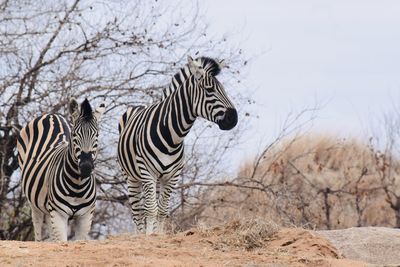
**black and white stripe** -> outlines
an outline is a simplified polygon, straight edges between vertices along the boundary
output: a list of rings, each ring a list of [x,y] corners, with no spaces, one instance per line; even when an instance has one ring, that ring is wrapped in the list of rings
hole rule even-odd
[[[174,76],[170,85],[164,92],[164,99],[160,102],[146,108],[140,107],[128,109],[121,118],[119,127],[120,135],[118,149],[118,156],[121,167],[128,176],[128,193],[136,231],[140,233],[145,231],[148,235],[157,229],[162,233],[164,220],[167,215],[170,196],[175,187],[184,163],[184,147],[183,142],[185,137],[189,132],[197,117],[201,117],[216,123],[223,130],[230,130],[237,124],[237,112],[222,86],[215,77],[221,70],[223,63],[210,58],[202,57],[195,60],[189,57],[186,65]]]
[[[60,115],[51,114],[43,115],[29,122],[20,132],[17,145],[19,163],[22,175],[22,188],[32,210],[32,217],[35,233],[35,241],[44,240],[44,224],[51,224],[52,239],[60,241],[67,241],[68,219],[75,217],[77,222],[75,239],[86,239],[90,228],[95,205],[96,193],[95,177],[92,172],[97,154],[98,120],[104,110],[104,103],[93,112],[87,99],[79,106],[74,98],[68,103],[72,120],[72,131],[66,120]]]

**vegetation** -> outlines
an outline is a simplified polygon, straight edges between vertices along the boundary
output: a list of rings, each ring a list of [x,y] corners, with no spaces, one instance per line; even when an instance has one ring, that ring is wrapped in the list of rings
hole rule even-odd
[[[238,218],[263,218],[267,220],[273,220],[282,226],[297,226],[315,229],[337,229],[358,226],[375,226],[400,227],[398,202],[399,198],[400,162],[390,152],[381,152],[375,149],[372,144],[364,144],[352,139],[342,139],[326,136],[304,135],[295,137],[289,137],[278,142],[254,161],[246,163],[241,169],[237,177],[231,180],[211,186],[202,196],[193,209],[192,214],[198,223],[214,224]]]
[[[18,1],[0,0],[0,113],[0,239],[14,239],[27,240],[32,239],[32,226],[29,209],[21,191],[16,146],[19,129],[34,117],[44,113],[58,113],[67,116],[66,105],[70,97],[89,98],[93,104],[104,100],[107,105],[107,111],[101,122],[99,152],[96,168],[98,187],[98,206],[91,234],[95,239],[117,231],[128,231],[131,221],[129,210],[125,207],[126,195],[125,179],[116,161],[116,143],[118,139],[117,121],[129,105],[146,105],[159,100],[162,92],[178,69],[185,64],[187,55],[225,58],[229,66],[222,74],[227,87],[238,82],[240,66],[245,63],[239,49],[230,48],[225,37],[209,38],[206,24],[203,20],[199,8],[195,5],[184,10],[175,6],[187,6],[178,1],[165,4],[154,1],[44,1]],[[202,179],[211,173],[219,172],[215,158],[221,158],[224,152],[236,142],[240,129],[228,138],[221,136],[219,132],[209,128],[210,124],[200,123],[193,132],[192,137],[187,143],[191,165],[185,170],[183,179],[190,180]],[[205,149],[201,149],[205,132],[216,141]],[[229,93],[238,105],[245,100],[241,95],[228,88]],[[174,209],[178,209],[182,202],[176,201]],[[209,154],[214,156],[212,162]]]

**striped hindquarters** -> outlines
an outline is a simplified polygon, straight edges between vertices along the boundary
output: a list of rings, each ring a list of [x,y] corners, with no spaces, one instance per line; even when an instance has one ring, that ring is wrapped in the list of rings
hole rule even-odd
[[[61,168],[61,162],[54,161],[55,155],[62,153],[67,149],[67,145],[70,134],[69,127],[65,119],[57,115],[43,115],[29,122],[25,127],[21,129],[17,142],[18,156],[19,164],[21,169],[22,183],[22,188],[29,201],[36,207],[44,211],[48,196],[48,181],[46,173],[50,166],[59,165],[56,167]]]
[[[119,130],[120,135],[121,133],[125,127],[127,123],[127,121],[139,111],[145,108],[142,106],[138,106],[136,107],[129,107],[125,113],[122,116],[119,121],[119,126],[118,128]]]
[[[139,174],[136,164],[135,150],[136,134],[135,135],[136,129],[131,125],[135,125],[136,120],[140,119],[140,111],[145,109],[142,105],[138,107],[129,107],[127,111],[123,114],[119,122],[119,132],[120,134],[118,146],[118,158],[123,170],[128,174],[135,176],[138,176]]]

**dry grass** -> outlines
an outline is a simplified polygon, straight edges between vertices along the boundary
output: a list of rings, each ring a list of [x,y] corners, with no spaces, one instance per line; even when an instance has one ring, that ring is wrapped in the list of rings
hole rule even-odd
[[[204,237],[210,237],[215,236],[218,238],[212,243],[215,249],[223,250],[227,247],[244,248],[248,250],[261,247],[277,233],[280,228],[275,222],[259,219],[244,219],[240,220],[235,220],[221,226],[209,228],[207,227],[198,227],[199,234]]]

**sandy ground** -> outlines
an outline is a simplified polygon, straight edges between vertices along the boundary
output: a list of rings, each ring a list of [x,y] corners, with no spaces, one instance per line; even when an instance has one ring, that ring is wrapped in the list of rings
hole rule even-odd
[[[103,241],[79,241],[67,243],[0,241],[0,266],[67,266],[71,267],[78,266],[250,266],[272,266],[276,267],[287,266],[366,266],[362,262],[346,259],[324,238],[314,232],[298,229],[282,229],[265,239],[254,248],[244,247],[236,242],[234,233],[222,228],[211,231],[194,230],[172,235],[135,236],[125,235],[111,237]]]

